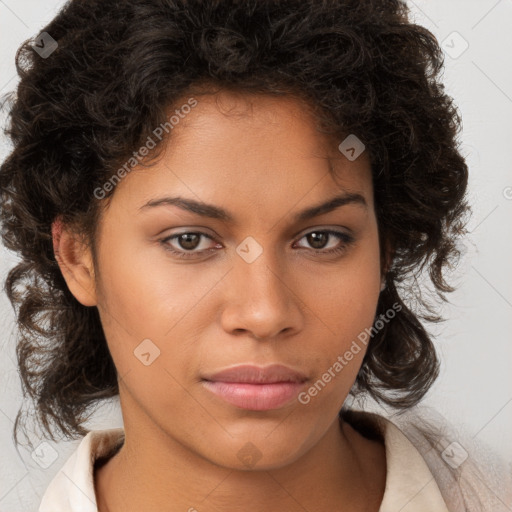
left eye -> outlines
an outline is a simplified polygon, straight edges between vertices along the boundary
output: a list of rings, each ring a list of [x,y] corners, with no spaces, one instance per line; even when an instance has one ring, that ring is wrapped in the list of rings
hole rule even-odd
[[[308,239],[308,243],[312,245],[314,250],[318,252],[330,253],[340,251],[352,242],[353,238],[346,233],[332,230],[315,230],[317,231],[312,231],[304,235],[301,239],[304,238]],[[326,240],[332,239],[332,237],[336,237],[342,243],[330,248],[326,250],[325,245]],[[322,247],[317,247],[314,245],[319,245]]]
[[[197,250],[201,245],[201,237],[214,241],[212,237],[202,232],[185,232],[167,237],[161,240],[161,242],[165,249],[180,258],[190,258],[213,250],[216,248],[205,248]],[[314,253],[323,254],[340,253],[344,251],[354,240],[352,236],[345,233],[332,230],[316,230],[305,234],[299,240],[306,239],[311,246]],[[326,249],[326,242],[334,237],[340,241],[332,247]],[[171,241],[176,241],[180,247],[173,246]],[[218,249],[223,246],[217,244]]]

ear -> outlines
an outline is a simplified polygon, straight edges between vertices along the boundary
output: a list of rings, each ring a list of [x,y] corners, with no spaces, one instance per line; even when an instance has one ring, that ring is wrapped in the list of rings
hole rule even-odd
[[[394,250],[390,241],[386,240],[383,244],[381,258],[381,278],[384,284],[386,279],[386,275],[390,269],[393,261],[394,255]]]
[[[83,241],[80,236],[71,229],[71,227],[63,223],[59,216],[52,224],[52,234],[54,253],[60,269],[70,291],[77,300],[85,306],[95,306],[97,302],[93,261],[90,249]]]

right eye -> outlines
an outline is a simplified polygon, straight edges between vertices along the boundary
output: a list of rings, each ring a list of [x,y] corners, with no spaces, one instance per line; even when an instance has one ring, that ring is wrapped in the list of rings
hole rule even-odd
[[[205,248],[201,250],[194,250],[201,245],[201,238],[203,237],[213,241],[213,238],[206,234],[201,232],[181,232],[183,233],[174,234],[159,241],[163,245],[164,249],[170,252],[180,258],[192,258],[206,252],[211,252],[212,249]],[[179,248],[172,248],[178,244]],[[175,245],[170,243],[172,240]]]

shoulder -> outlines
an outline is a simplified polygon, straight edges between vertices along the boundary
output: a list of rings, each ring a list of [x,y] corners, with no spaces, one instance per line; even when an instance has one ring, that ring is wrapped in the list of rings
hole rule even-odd
[[[381,436],[386,444],[386,453],[398,452],[407,453],[403,460],[413,455],[411,448],[421,456],[440,492],[450,512],[495,512],[512,510],[512,467],[497,453],[484,444],[473,439],[461,428],[450,425],[442,415],[434,409],[423,406],[417,406],[404,413],[388,415],[354,409],[342,411],[342,416],[365,435]]]
[[[94,471],[96,466],[100,465],[115,453],[124,442],[124,430],[120,428],[90,431],[80,442],[77,448],[51,481],[42,498],[38,512],[97,512],[96,499],[94,488]]]

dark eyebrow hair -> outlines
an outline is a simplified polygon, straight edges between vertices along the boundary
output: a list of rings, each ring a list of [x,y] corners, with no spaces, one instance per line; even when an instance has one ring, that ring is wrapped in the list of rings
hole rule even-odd
[[[140,210],[147,208],[156,207],[164,205],[173,205],[198,215],[205,217],[217,219],[230,223],[234,223],[234,217],[227,211],[220,207],[202,202],[193,199],[176,196],[178,197],[164,197],[148,201],[147,203],[140,207]],[[297,222],[307,220],[329,212],[339,207],[351,204],[358,204],[366,208],[368,207],[366,200],[360,193],[345,193],[344,194],[336,196],[323,203],[308,208],[294,215],[294,220]]]

